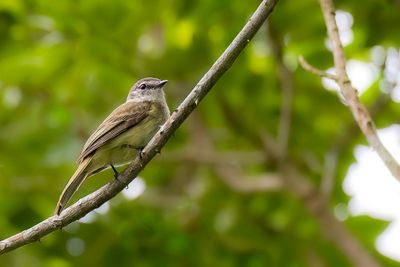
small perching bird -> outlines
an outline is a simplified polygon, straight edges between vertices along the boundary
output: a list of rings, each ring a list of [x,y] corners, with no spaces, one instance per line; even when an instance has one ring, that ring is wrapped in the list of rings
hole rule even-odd
[[[58,202],[55,212],[58,216],[66,206],[69,200],[86,178],[106,169],[112,167],[116,178],[118,178],[118,173],[115,167],[131,162],[140,152],[143,148],[169,117],[169,109],[167,105],[163,88],[167,81],[154,78],[145,78],[136,82],[129,92],[126,102],[118,107],[106,118],[89,138],[83,148],[78,160],[79,166],[68,182],[63,191]]]

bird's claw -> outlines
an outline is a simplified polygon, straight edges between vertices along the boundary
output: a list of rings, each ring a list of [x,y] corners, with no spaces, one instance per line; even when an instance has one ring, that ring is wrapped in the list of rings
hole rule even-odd
[[[110,163],[110,165],[114,173],[114,178],[119,181],[118,176],[119,178],[119,173],[116,169],[112,163]]]

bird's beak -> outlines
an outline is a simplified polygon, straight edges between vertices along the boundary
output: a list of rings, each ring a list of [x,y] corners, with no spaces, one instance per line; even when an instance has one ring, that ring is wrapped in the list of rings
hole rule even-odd
[[[163,87],[168,81],[169,80],[162,80],[161,82],[160,80],[159,87]]]

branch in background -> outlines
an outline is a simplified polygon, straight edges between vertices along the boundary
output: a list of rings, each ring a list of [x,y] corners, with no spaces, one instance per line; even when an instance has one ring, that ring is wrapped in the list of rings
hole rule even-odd
[[[329,199],[333,189],[339,155],[342,153],[345,148],[349,146],[350,143],[354,141],[355,138],[359,136],[359,133],[357,124],[353,122],[347,125],[342,132],[342,134],[337,137],[336,140],[326,155],[323,174],[323,178],[321,182],[321,191],[324,195],[327,201]],[[384,110],[388,105],[391,99],[391,93],[397,84],[389,83],[390,85],[388,92],[384,93],[380,93],[373,103],[368,109],[372,117],[376,116]],[[383,76],[386,68],[386,64],[381,65],[381,72]]]
[[[321,191],[324,195],[326,200],[330,199],[334,184],[338,160],[338,158],[349,145],[359,136],[359,132],[357,124],[353,121],[344,127],[340,135],[336,139],[331,148],[326,155],[322,179],[321,184]],[[390,102],[391,98],[390,93],[396,85],[392,85],[392,86],[388,93],[380,93],[373,103],[368,109],[371,115],[371,116],[375,117],[380,113],[387,107]]]
[[[336,169],[338,164],[338,158],[340,154],[340,150],[334,146],[333,146],[331,150],[326,153],[325,158],[323,169],[321,182],[320,186],[320,190],[324,197],[324,202],[328,202],[331,197],[333,190],[335,182]],[[358,134],[354,135],[351,136],[358,136]]]
[[[280,147],[281,156],[280,157],[282,161],[287,153],[291,122],[293,93],[294,89],[293,84],[293,77],[292,73],[288,68],[285,63],[283,59],[283,45],[271,21],[269,24],[269,31],[270,43],[272,47],[272,53],[278,68],[277,70],[280,83],[282,90],[282,98],[280,114],[280,118],[278,132],[278,136],[277,140]]]
[[[324,200],[324,196],[314,188],[307,178],[302,175],[297,169],[290,165],[286,165],[282,174],[285,184],[284,188],[302,201],[304,205],[309,211],[319,222],[321,229],[323,235],[336,245],[336,246],[348,259],[352,264],[352,266],[365,267],[378,267],[380,265],[361,244],[346,228],[343,224],[336,219],[331,210]]]
[[[309,267],[322,267],[326,266],[324,263],[324,262],[320,256],[318,254],[316,250],[317,249],[308,249],[307,254],[307,262]]]
[[[335,19],[335,9],[332,0],[319,0],[327,28],[328,34],[332,44],[332,49],[337,76],[337,80],[341,93],[344,98],[361,130],[366,137],[369,143],[378,154],[394,177],[400,181],[400,166],[394,158],[384,146],[378,136],[375,126],[369,113],[365,107],[359,100],[357,92],[352,86],[346,71],[346,61],[343,48],[339,36],[338,28]]]
[[[282,189],[282,179],[277,175],[272,173],[255,176],[249,176],[244,173],[242,166],[249,162],[248,160],[239,153],[234,153],[240,157],[229,161],[216,161],[212,162],[210,167],[214,170],[225,184],[234,191],[240,193],[248,193],[272,191],[276,191]],[[216,151],[215,144],[207,128],[198,114],[193,114],[192,120],[189,123],[191,141],[187,142],[190,144],[185,150],[195,156],[197,165],[202,163],[201,158],[206,158],[212,155],[212,158],[218,159],[222,155],[227,154]],[[265,153],[258,153],[258,157],[252,164],[253,166],[259,164],[265,164]],[[191,166],[191,172],[193,173],[194,166]]]
[[[265,163],[266,159],[262,151],[230,151],[218,153],[215,153],[211,151],[203,151],[201,154],[197,153],[193,153],[193,148],[182,149],[184,150],[174,151],[170,151],[163,153],[160,156],[158,160],[162,162],[168,163],[175,162],[184,162],[191,163],[191,162],[204,165],[219,165],[229,163],[239,163],[242,165],[256,165]]]
[[[59,216],[52,216],[34,226],[0,242],[0,254],[13,250],[26,244],[31,243],[56,230],[63,227],[80,218],[112,198],[127,186],[161,149],[172,135],[189,115],[220,78],[231,66],[235,60],[253,37],[271,13],[278,0],[263,0],[257,9],[239,33],[191,92],[176,110],[144,149],[142,157],[135,159],[121,175],[118,180],[115,179],[93,193],[83,198],[73,205],[68,208]]]
[[[368,250],[365,250],[360,243],[346,228],[343,224],[336,219],[332,213],[332,209],[327,204],[324,200],[324,196],[315,187],[302,173],[290,157],[286,157],[285,161],[281,161],[280,156],[279,146],[274,138],[266,129],[259,134],[258,138],[253,136],[253,133],[249,133],[252,141],[258,146],[262,144],[266,158],[275,163],[278,167],[277,177],[282,177],[283,189],[290,193],[300,200],[321,225],[321,230],[322,234],[335,244],[336,247],[346,256],[353,266],[357,266],[361,267],[368,266],[374,267],[380,266],[376,260],[369,254]],[[231,108],[228,106],[223,110],[226,121],[234,127],[243,128],[243,125],[238,125],[241,121],[235,117],[237,113],[230,113]]]
[[[235,192],[246,193],[266,192],[275,191],[281,190],[283,185],[283,179],[278,174],[274,174],[270,173],[262,175],[251,177],[244,174],[242,169],[238,166],[226,165],[220,165],[214,167],[219,176],[224,182],[227,185]]]
[[[349,260],[353,266],[364,267],[364,266],[375,267],[380,266],[370,254],[367,250],[365,250],[357,239],[353,237],[351,233],[333,216],[331,209],[327,204],[324,197],[295,166],[290,160],[286,160],[283,164],[282,162],[279,168],[280,174],[283,179],[284,189],[289,192],[300,200],[314,217],[319,221],[323,235],[333,242],[336,246]],[[266,141],[263,135],[260,136],[264,145],[265,153],[269,155],[270,158],[275,159],[279,156],[279,151],[276,151],[270,144],[268,140]]]
[[[328,73],[313,66],[309,63],[306,60],[301,54],[298,59],[299,62],[302,67],[309,72],[322,77],[334,80],[334,81],[338,81],[338,77],[335,75]]]
[[[215,161],[208,165],[218,174],[218,175],[225,184],[234,191],[240,193],[250,193],[272,191],[277,191],[281,189],[283,184],[280,176],[272,173],[248,176],[244,172],[242,166],[247,164],[248,160],[240,153],[235,152],[239,157],[230,161]],[[201,164],[203,166],[201,158],[206,158],[209,156],[214,155],[211,157],[218,159],[222,155],[227,154],[217,151],[214,141],[203,121],[198,114],[193,114],[192,120],[189,123],[191,141],[188,142],[189,146],[185,149],[188,154],[192,154],[197,160],[188,162],[191,163]],[[257,160],[251,165],[265,164],[265,154],[263,150],[262,153],[258,153]],[[193,169],[197,166],[191,166],[191,173],[193,173]],[[189,164],[182,164],[186,166]]]

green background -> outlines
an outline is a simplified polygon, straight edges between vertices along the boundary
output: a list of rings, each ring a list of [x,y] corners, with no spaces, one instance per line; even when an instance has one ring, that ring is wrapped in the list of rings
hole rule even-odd
[[[318,202],[318,198],[302,199],[296,193],[304,180],[268,189],[253,187],[246,191],[243,186],[250,185],[269,174],[276,174],[281,182],[293,165],[318,194],[326,155],[332,148],[338,148],[339,154],[332,191],[324,205],[325,212],[332,215],[335,205],[349,203],[341,185],[349,166],[354,160],[352,152],[356,144],[365,143],[365,138],[360,135],[346,106],[341,103],[336,93],[323,88],[320,78],[303,70],[297,63],[297,56],[303,55],[316,66],[325,69],[332,66],[332,54],[325,48],[326,32],[320,7],[317,0],[287,1],[281,0],[267,23],[215,87],[166,145],[162,152],[139,174],[146,184],[146,189],[140,197],[131,201],[120,194],[110,201],[107,212],[93,214],[91,222],[76,222],[62,230],[50,234],[41,240],[0,257],[0,266],[41,266],[52,267],[87,266],[351,266],[351,260],[341,247],[330,238],[317,213],[311,213],[305,201]],[[0,239],[5,238],[37,223],[52,214],[59,195],[76,166],[76,159],[85,140],[101,121],[118,105],[124,101],[131,85],[139,78],[151,76],[170,80],[165,90],[171,111],[179,104],[227,46],[258,5],[259,1],[217,0],[156,0],[152,1],[114,0],[53,1],[45,0],[2,0],[0,4]],[[400,40],[400,4],[396,0],[335,1],[337,8],[353,14],[354,41],[345,48],[347,57],[364,61],[371,61],[370,51],[373,46],[398,47]],[[338,223],[383,266],[396,266],[394,262],[379,254],[374,246],[376,238],[388,224],[366,216],[357,216]],[[282,102],[289,99],[283,92],[287,81],[293,85],[293,101],[289,101],[292,112],[287,149],[279,150],[287,155],[288,160],[281,164],[271,159],[262,142],[267,133],[275,138],[280,135],[279,127]],[[398,121],[400,110],[396,104],[386,99],[373,116],[378,128],[385,127]],[[88,180],[74,197],[73,202],[114,178],[109,170]],[[368,107],[383,95],[378,85],[385,79],[381,65],[381,75],[361,98]]]

